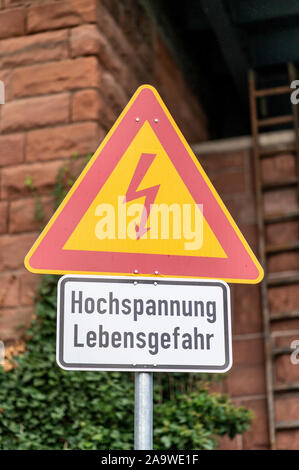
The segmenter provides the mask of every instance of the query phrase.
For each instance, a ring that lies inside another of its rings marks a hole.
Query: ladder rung
[[[268,274],[267,281],[268,286],[270,287],[287,285],[292,284],[299,282],[299,271],[286,271],[288,272],[272,273]]]
[[[286,421],[276,422],[275,425],[276,430],[284,430],[299,429],[299,420],[296,420],[292,421]]]
[[[299,241],[297,241],[295,242],[283,245],[270,245],[266,246],[266,252],[268,255],[286,252],[294,251],[299,249]]]
[[[278,86],[280,87],[276,87],[264,89],[260,89],[255,91],[255,96],[258,97],[268,96],[275,95],[290,93],[294,90],[289,87],[290,86]]]
[[[273,348],[272,351],[272,355],[274,356],[278,356],[291,354],[294,350],[292,348],[288,347],[281,347],[277,348]]]
[[[275,148],[261,149],[259,153],[260,153],[260,157],[264,159],[273,157],[278,156],[289,153],[295,153],[296,151],[296,147],[293,145],[289,145],[287,146],[280,146]]]
[[[278,393],[285,392],[290,392],[299,390],[299,382],[295,382],[291,383],[288,383],[276,385],[274,388],[274,391]]]
[[[286,188],[295,186],[298,184],[298,180],[299,179],[295,178],[290,179],[290,178],[286,180],[281,180],[276,182],[266,183],[262,185],[262,189],[263,191],[267,191],[276,190],[282,188]]]
[[[277,321],[286,320],[295,319],[299,318],[299,310],[292,310],[294,311],[282,312],[275,312],[271,313],[270,318],[271,321]]]
[[[293,122],[293,115],[286,115],[282,116],[278,116],[270,118],[262,119],[258,120],[257,122],[259,127],[269,126]]]
[[[293,211],[282,214],[272,214],[265,216],[264,220],[266,225],[267,224],[276,223],[293,221],[298,219],[299,217],[299,210],[295,210],[297,211]]]

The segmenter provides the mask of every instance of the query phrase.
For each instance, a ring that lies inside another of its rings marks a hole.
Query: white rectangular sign
[[[60,279],[58,285],[57,348],[57,361],[60,367],[71,370],[100,370],[191,372],[226,372],[232,365],[231,340],[230,297],[229,286],[222,280],[200,280],[134,277],[111,278],[103,276],[66,275]]]

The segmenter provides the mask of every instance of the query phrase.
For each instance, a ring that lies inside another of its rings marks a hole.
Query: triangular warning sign
[[[263,270],[172,118],[154,87],[146,85],[138,89],[25,258],[25,265],[28,270],[36,273],[120,274],[160,275],[165,276],[225,279],[229,282],[258,283],[263,277]]]

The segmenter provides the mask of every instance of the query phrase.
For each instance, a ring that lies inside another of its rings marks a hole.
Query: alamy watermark
[[[4,82],[0,80],[0,104],[4,104],[5,102],[5,87]]]
[[[127,207],[126,203],[128,199],[124,196],[119,196],[117,207],[107,203],[103,203],[97,206],[95,210],[95,216],[100,218],[95,226],[95,235],[97,239],[102,240],[137,240],[141,239],[145,240],[184,240],[184,250],[199,250],[203,244],[203,204],[151,204],[147,208],[145,204],[134,203]]]
[[[3,365],[4,364],[5,354],[5,349],[4,342],[0,340],[0,365]]]
[[[291,103],[295,105],[299,103],[299,80],[293,80],[290,85],[291,88],[294,89],[296,89],[290,94]]]
[[[294,365],[295,365],[299,364],[299,340],[293,340],[290,346],[293,351],[291,354],[290,359],[291,363]]]

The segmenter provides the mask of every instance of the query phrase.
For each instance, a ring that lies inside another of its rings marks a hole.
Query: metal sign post
[[[134,427],[134,450],[153,450],[153,374],[149,372],[137,372],[135,375],[135,404]]]

